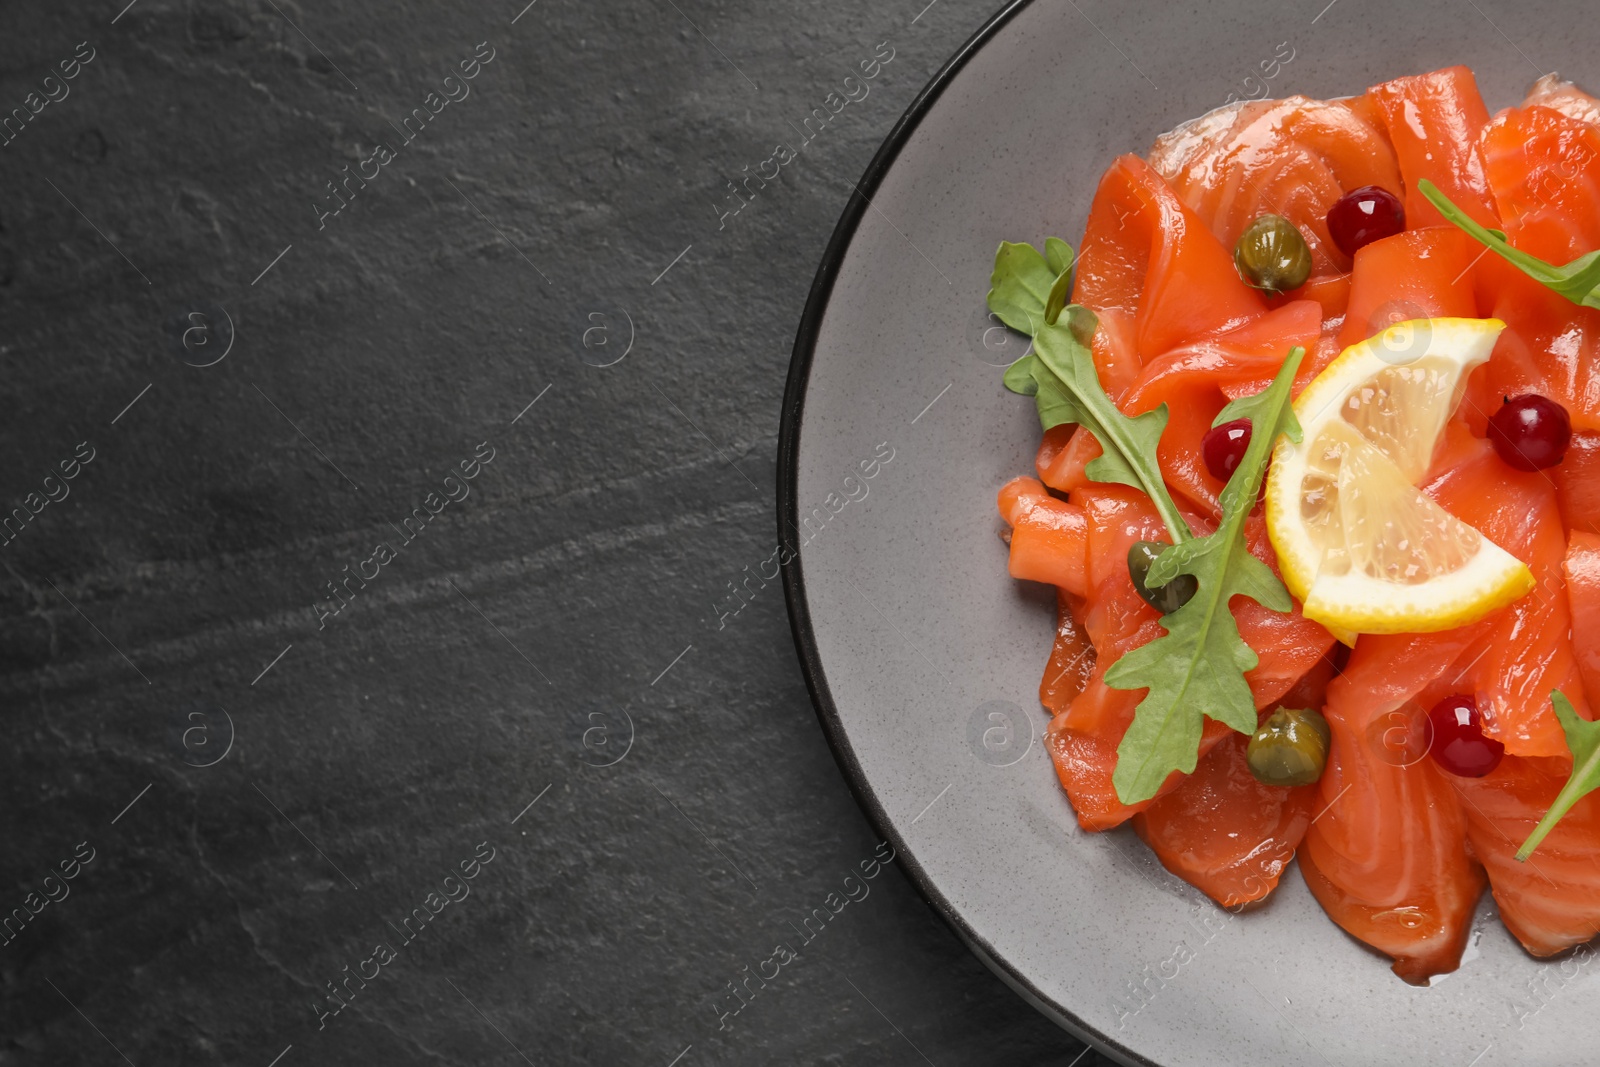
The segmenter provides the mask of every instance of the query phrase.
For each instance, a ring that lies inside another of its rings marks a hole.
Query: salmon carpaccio
[[[1198,535],[1215,527],[1222,485],[1200,459],[1200,440],[1227,401],[1265,388],[1292,346],[1306,348],[1296,394],[1343,349],[1407,318],[1496,316],[1507,323],[1488,362],[1472,374],[1422,487],[1435,501],[1530,566],[1536,591],[1468,626],[1435,634],[1363,635],[1346,650],[1321,625],[1235,597],[1231,606],[1242,637],[1260,659],[1246,678],[1262,718],[1278,707],[1318,707],[1331,726],[1331,754],[1319,783],[1294,789],[1263,785],[1248,771],[1245,736],[1207,719],[1194,773],[1173,773],[1152,800],[1125,806],[1112,785],[1117,749],[1144,691],[1108,688],[1104,674],[1120,656],[1162,634],[1158,614],[1134,592],[1125,559],[1133,541],[1165,539],[1163,522],[1142,492],[1090,480],[1084,468],[1101,450],[1089,432],[1061,425],[1043,434],[1033,473],[1000,489],[1011,575],[1058,588],[1058,631],[1038,694],[1050,718],[1045,743],[1081,828],[1095,833],[1129,822],[1166,867],[1228,908],[1263,900],[1294,863],[1332,921],[1392,959],[1395,973],[1414,984],[1457,968],[1483,888],[1492,890],[1504,923],[1532,955],[1548,956],[1590,939],[1600,928],[1600,795],[1579,802],[1526,864],[1513,856],[1567,779],[1572,762],[1548,696],[1558,688],[1590,719],[1588,693],[1600,694],[1600,311],[1578,307],[1531,280],[1445,221],[1416,189],[1429,179],[1469,215],[1533,254],[1559,265],[1600,247],[1600,101],[1553,75],[1540,79],[1522,105],[1490,115],[1467,68],[1455,67],[1387,82],[1346,100],[1250,100],[1216,110],[1160,136],[1146,157],[1123,155],[1108,166],[1091,204],[1071,297],[1099,316],[1091,351],[1105,391],[1130,416],[1166,404],[1170,417],[1156,456],[1172,494]],[[1565,406],[1575,431],[1565,463],[1545,472],[1522,473],[1501,462],[1485,439],[1487,419],[1505,396],[1535,391]],[[1308,240],[1313,272],[1301,289],[1270,298],[1241,281],[1230,251],[1244,228],[1266,211],[1288,217]],[[1428,756],[1419,732],[1433,703],[1456,694],[1475,697],[1486,734],[1505,745],[1505,759],[1483,779],[1455,777]],[[1404,200],[1407,229],[1346,256],[1331,239],[1324,216],[1346,191],[1377,184]],[[1277,570],[1259,510],[1246,521],[1250,551]]]

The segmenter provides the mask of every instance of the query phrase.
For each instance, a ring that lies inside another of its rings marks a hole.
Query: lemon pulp
[[[1294,406],[1304,434],[1299,445],[1282,437],[1276,444],[1267,489],[1267,524],[1287,586],[1303,602],[1303,614],[1325,625],[1348,644],[1360,632],[1425,632],[1461,626],[1527,592],[1534,582],[1526,566],[1415,488],[1429,467],[1436,444],[1459,403],[1469,371],[1486,360],[1503,325],[1499,320],[1431,319],[1400,323],[1346,350],[1308,386]]]

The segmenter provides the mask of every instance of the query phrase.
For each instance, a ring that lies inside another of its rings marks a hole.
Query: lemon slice
[[[1488,359],[1503,321],[1443,318],[1401,322],[1346,350],[1312,381],[1293,406],[1304,432],[1300,445],[1280,436],[1275,446],[1266,489],[1266,521],[1286,585],[1303,604],[1303,615],[1326,626],[1348,645],[1358,633],[1434,632],[1464,625],[1530,591],[1535,581],[1525,565],[1415,488],[1428,469],[1438,439],[1461,399],[1468,373]]]

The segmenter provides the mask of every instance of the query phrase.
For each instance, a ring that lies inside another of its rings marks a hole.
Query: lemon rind
[[[1398,587],[1363,574],[1318,577],[1303,602],[1303,614],[1314,621],[1356,633],[1412,633],[1445,631],[1467,625],[1531,592],[1536,580],[1527,566],[1488,540],[1465,568],[1445,578],[1414,587]]]

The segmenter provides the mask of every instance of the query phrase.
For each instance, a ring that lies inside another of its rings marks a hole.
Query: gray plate
[[[867,170],[825,256],[800,329],[786,397],[780,459],[780,535],[801,554],[784,572],[792,625],[819,716],[859,800],[928,899],[979,956],[1042,1011],[1129,1064],[1468,1065],[1584,1063],[1598,995],[1589,967],[1532,961],[1501,926],[1486,896],[1463,968],[1426,988],[1411,988],[1322,914],[1295,870],[1264,908],[1234,917],[1164,871],[1129,830],[1094,836],[1078,831],[1040,743],[1045,720],[1035,693],[1052,638],[1053,599],[1008,578],[993,496],[1007,478],[1029,472],[1039,430],[1030,403],[1002,391],[999,368],[1021,351],[986,332],[982,304],[996,242],[1060,235],[1077,244],[1097,177],[1118,152],[1143,152],[1157,133],[1257,86],[1244,80],[1287,46],[1295,55],[1265,87],[1270,95],[1346,96],[1387,78],[1462,62],[1474,67],[1491,109],[1514,103],[1543,68],[1594,83],[1598,24],[1580,4],[1463,0],[1390,4],[1364,0],[1283,4],[1259,0],[1186,6],[1070,2],[1009,6],[952,59],[916,101]]]

